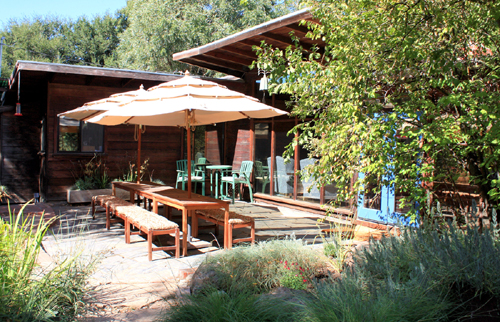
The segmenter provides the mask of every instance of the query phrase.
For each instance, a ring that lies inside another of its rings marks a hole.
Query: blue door
[[[405,217],[403,213],[396,212],[396,194],[394,188],[386,186],[382,186],[381,191],[379,195],[375,195],[367,193],[358,193],[358,218],[387,224],[418,225],[417,223],[410,223],[410,218]],[[359,173],[359,179],[364,179],[364,173]]]
[[[382,186],[380,194],[375,195],[368,193],[358,193],[358,217],[361,219],[365,219],[377,221],[385,223],[392,222],[390,219],[395,213],[395,197],[394,190],[386,186]],[[364,173],[359,173],[359,179],[363,179],[365,175]]]

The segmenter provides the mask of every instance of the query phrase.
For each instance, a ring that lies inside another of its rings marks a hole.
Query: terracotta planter
[[[87,203],[91,202],[92,197],[98,195],[112,195],[112,189],[95,189],[93,190],[67,190],[67,202],[71,204],[72,203]],[[121,189],[116,189],[117,196],[125,200],[129,200],[129,192]]]

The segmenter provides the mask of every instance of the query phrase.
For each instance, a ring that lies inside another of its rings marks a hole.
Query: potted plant
[[[111,195],[112,193],[110,178],[107,173],[107,169],[105,164],[99,156],[96,155],[89,161],[85,163],[80,163],[80,173],[76,178],[74,186],[67,191],[67,203],[83,203],[90,202],[92,197],[96,195]],[[119,194],[120,197],[127,197],[127,194],[124,192]]]

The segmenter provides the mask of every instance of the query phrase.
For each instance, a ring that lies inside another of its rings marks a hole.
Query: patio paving
[[[218,246],[224,243],[218,238],[224,235],[221,228],[218,236],[213,236],[213,230],[200,231],[199,238],[211,243],[206,248],[188,250],[188,257],[176,259],[171,252],[153,251],[153,261],[148,261],[146,239],[137,235],[131,236],[131,244],[126,244],[124,240],[124,226],[119,223],[113,224],[109,232],[105,227],[105,212],[98,212],[94,221],[91,217],[89,205],[72,206],[65,203],[49,203],[53,210],[59,217],[59,221],[45,238],[43,242],[44,253],[40,256],[41,265],[49,265],[54,260],[60,260],[75,254],[82,254],[83,258],[98,258],[98,264],[90,280],[93,290],[91,298],[93,312],[85,321],[114,321],[139,320],[136,310],[155,307],[158,312],[167,304],[164,299],[173,299],[177,294],[189,292],[189,276],[208,254],[223,251]],[[318,236],[321,229],[331,228],[330,222],[318,223],[320,215],[274,206],[236,202],[229,210],[254,217],[256,224],[256,241],[293,236],[298,239],[303,239],[309,243],[319,246],[322,240]],[[248,236],[250,232],[248,228],[236,229],[234,237]],[[381,232],[366,228],[359,229],[367,234],[381,234]],[[181,221],[180,212],[173,211],[173,221]],[[111,319],[109,314],[115,314],[115,318]]]

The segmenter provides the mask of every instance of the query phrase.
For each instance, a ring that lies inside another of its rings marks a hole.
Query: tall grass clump
[[[214,290],[201,294],[190,296],[182,300],[178,305],[173,307],[165,317],[164,322],[175,322],[179,321],[190,322],[218,322],[222,321],[241,322],[250,322],[257,321],[261,322],[282,321],[293,321],[297,308],[293,304],[281,301],[275,298],[267,298],[264,300],[259,295],[239,290],[221,291]]]
[[[282,286],[299,290],[293,292],[304,292],[304,285],[310,284],[311,276],[321,268],[328,264],[326,259],[319,253],[306,246],[303,241],[292,238],[260,242],[254,246],[240,246],[209,257],[199,267],[196,272],[191,287],[192,295],[181,298],[176,306],[172,307],[165,317],[165,321],[274,321],[294,321],[295,317],[299,308],[293,301],[284,301],[282,297],[269,294],[270,290]]]
[[[42,246],[42,242],[51,222],[46,222],[41,218],[39,224],[34,225],[34,217],[23,216],[24,206],[17,215],[10,213],[10,221],[5,221],[0,218],[0,320],[5,321],[73,321],[78,314],[84,309],[83,299],[85,292],[85,282],[90,270],[90,266],[82,264],[78,259],[78,254],[48,268],[44,268],[37,264],[37,259]]]
[[[341,279],[315,285],[314,298],[305,302],[302,320],[309,321],[451,321],[466,319],[470,321],[480,321],[500,317],[500,275],[497,270],[500,265],[500,243],[487,231],[481,232],[473,228],[458,230],[453,228],[443,231],[430,228],[405,230],[401,236],[384,238],[378,242],[372,242],[368,248],[357,253],[353,268],[343,272]]]
[[[206,276],[203,287],[226,291],[233,290],[242,290],[256,294],[265,292],[282,285],[284,280],[289,280],[290,274],[303,276],[298,283],[307,279],[321,267],[327,265],[325,258],[305,245],[303,241],[292,238],[287,238],[260,242],[253,246],[242,246],[236,247],[230,251],[207,257],[206,261],[196,271],[195,276]]]

